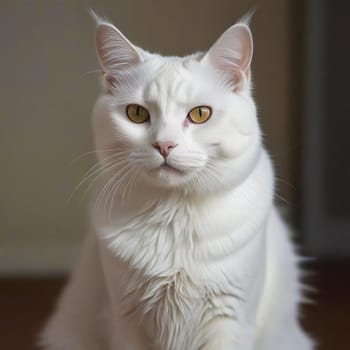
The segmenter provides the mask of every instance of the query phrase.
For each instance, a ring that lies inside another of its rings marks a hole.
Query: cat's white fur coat
[[[247,23],[239,23],[228,29],[207,53],[183,57],[164,57],[146,52],[130,43],[114,26],[98,18],[97,45],[100,62],[104,72],[104,90],[96,104],[93,116],[94,135],[100,167],[92,170],[89,176],[98,176],[92,212],[92,228],[83,247],[80,260],[42,336],[42,344],[46,350],[312,350],[314,345],[301,329],[298,320],[298,304],[302,299],[299,280],[298,259],[291,244],[289,231],[273,204],[274,178],[271,162],[262,144],[255,106],[250,90],[250,66],[252,54],[252,39]],[[125,107],[131,103],[143,105],[150,111],[151,119],[147,123],[135,124],[125,116]],[[192,124],[186,117],[191,108],[202,105],[210,106],[213,115],[205,124]],[[168,166],[164,166],[164,158],[152,144],[158,141],[170,141],[176,144],[166,159]]]

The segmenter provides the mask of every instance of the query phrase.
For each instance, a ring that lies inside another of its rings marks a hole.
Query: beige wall
[[[251,8],[252,1],[217,0],[139,1],[58,1],[17,1],[2,2],[0,17],[1,29],[0,33],[1,55],[0,74],[1,78],[0,129],[0,185],[0,273],[44,273],[64,271],[70,266],[86,226],[84,202],[80,204],[82,192],[78,192],[70,203],[65,202],[83,174],[93,162],[93,157],[88,156],[71,163],[75,157],[92,150],[90,126],[90,112],[98,91],[97,74],[88,72],[98,69],[94,49],[94,25],[86,10],[92,6],[99,14],[106,15],[135,43],[148,49],[166,54],[184,54],[208,48],[219,35],[238,18]],[[289,0],[257,0],[257,11],[252,23],[255,40],[255,55],[253,67],[260,118],[266,135],[266,141],[278,166],[280,177],[289,182],[293,181],[290,175],[293,171],[292,156],[289,146],[293,121],[290,110],[291,52]],[[291,199],[291,191],[285,190],[285,195]]]

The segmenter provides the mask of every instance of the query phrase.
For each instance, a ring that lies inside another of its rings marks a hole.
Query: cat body
[[[250,93],[250,65],[252,53],[252,38],[246,23],[237,24],[226,31],[207,53],[180,58],[150,54],[134,46],[111,24],[98,19],[97,48],[104,73],[104,90],[96,104],[93,115],[94,136],[101,171],[95,170],[98,176],[91,217],[91,231],[88,235],[78,264],[42,336],[43,347],[50,350],[312,350],[312,342],[298,324],[298,304],[301,300],[298,261],[290,241],[289,231],[273,204],[274,178],[271,161],[262,145],[255,105]]]

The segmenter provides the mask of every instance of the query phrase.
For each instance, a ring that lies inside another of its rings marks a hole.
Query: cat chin
[[[180,187],[184,186],[189,182],[192,177],[192,173],[180,170],[174,167],[170,166],[166,164],[162,164],[162,165],[158,167],[147,172],[144,176],[145,181],[153,187],[172,188]]]

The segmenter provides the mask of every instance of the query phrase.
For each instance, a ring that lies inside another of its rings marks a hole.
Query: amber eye
[[[209,107],[205,106],[200,106],[193,108],[188,114],[187,118],[194,123],[198,124],[206,122],[210,118],[211,114],[211,110]]]
[[[126,107],[126,113],[128,117],[132,122],[137,123],[143,123],[149,120],[150,116],[149,111],[144,107],[140,105],[136,104],[131,104]]]

